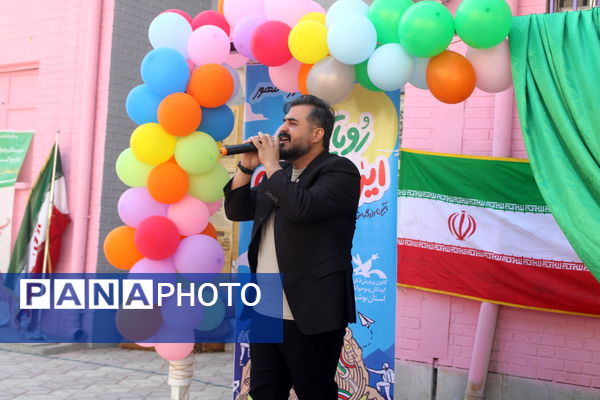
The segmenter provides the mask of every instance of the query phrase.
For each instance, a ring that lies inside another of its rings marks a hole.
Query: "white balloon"
[[[153,48],[165,47],[174,49],[184,56],[188,60],[187,42],[189,37],[192,33],[192,28],[188,21],[182,16],[177,13],[167,12],[159,15],[151,22],[148,32],[149,40]]]
[[[354,86],[355,78],[355,70],[353,66],[347,65],[340,62],[330,55],[314,65],[309,72],[307,79],[307,88],[309,93],[318,97],[326,101],[332,105],[342,102],[351,92]]]
[[[493,93],[501,92],[511,87],[513,83],[512,76],[510,54],[509,46],[507,40],[505,40],[496,46],[486,49],[478,49],[469,47],[466,54],[466,58],[470,61],[474,68],[476,73],[476,87],[486,92]]]
[[[328,29],[333,22],[333,21],[343,15],[351,14],[355,13],[367,16],[369,8],[362,0],[338,0],[328,9],[326,16],[326,25]]]
[[[426,72],[428,63],[430,58],[413,57],[413,71],[409,79],[409,83],[416,87],[420,89],[428,90],[429,88],[426,79]]]
[[[404,49],[400,44],[394,43],[389,43],[377,48],[369,60],[367,67],[368,76],[375,85],[381,89],[387,91],[397,90],[404,86],[411,76],[413,69],[413,59]]]

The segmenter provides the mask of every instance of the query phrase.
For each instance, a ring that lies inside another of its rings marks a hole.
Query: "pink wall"
[[[492,372],[561,383],[600,388],[600,319],[549,313],[501,306],[499,314],[490,368]],[[465,369],[469,368],[479,310],[479,302],[403,288],[397,289],[396,333],[396,357],[401,360],[431,363],[435,357],[439,365]],[[425,91],[407,85],[404,106],[404,124],[402,147],[429,151],[488,156],[492,155],[492,132],[494,109],[494,95],[476,90],[468,100],[458,105],[442,104]],[[527,158],[515,105],[512,124],[511,157]],[[542,0],[520,0],[519,15],[546,12],[546,2]],[[466,49],[459,42],[454,49],[464,54]]]
[[[28,184],[26,188],[17,190],[14,213],[13,242],[22,217],[29,192],[53,144],[56,130],[61,129],[60,146],[67,185],[71,215],[82,210],[74,210],[75,167],[78,155],[77,151],[82,135],[94,135],[94,153],[90,159],[93,164],[89,234],[87,261],[95,266],[98,229],[101,173],[106,115],[114,0],[103,0],[99,78],[97,92],[96,127],[94,132],[79,132],[81,120],[82,88],[84,77],[84,60],[86,35],[89,24],[87,20],[87,9],[93,0],[31,0],[26,2],[4,1],[0,16],[0,72],[8,73],[19,68],[34,68],[37,78],[36,93],[33,97],[35,108],[27,120],[0,127],[0,129],[32,129],[36,131],[26,163],[30,163],[21,179]],[[83,271],[83,266],[70,264],[70,254],[72,226],[65,234],[60,268],[62,272]]]

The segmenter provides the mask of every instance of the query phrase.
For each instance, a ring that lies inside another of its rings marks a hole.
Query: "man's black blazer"
[[[305,334],[314,334],[339,329],[356,320],[356,315],[352,270],[351,251],[360,192],[360,175],[355,165],[347,159],[324,151],[313,160],[302,173],[296,183],[291,182],[292,167],[290,163],[282,163],[283,169],[275,172],[270,179],[265,179],[252,190],[249,184],[231,191],[231,180],[225,187],[225,212],[228,218],[235,221],[254,221],[248,256],[251,272],[256,273],[261,228],[271,212],[275,211],[274,232],[278,265],[283,276],[283,287],[291,310],[300,331]]]

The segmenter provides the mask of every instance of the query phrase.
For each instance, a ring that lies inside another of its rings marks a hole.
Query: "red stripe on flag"
[[[47,270],[46,272],[57,272],[55,267],[57,266],[62,243],[62,234],[66,229],[71,220],[69,215],[61,213],[56,206],[53,205],[49,236],[50,237],[49,260]],[[30,272],[34,273],[43,273],[43,262],[45,250],[45,241],[40,245],[40,249],[37,255],[36,263]]]
[[[508,303],[525,307],[536,308],[567,312],[600,315],[600,285],[588,271],[557,269],[511,263],[464,254],[452,253],[398,244],[398,259],[397,282],[401,284],[468,297],[472,297],[493,302]]]

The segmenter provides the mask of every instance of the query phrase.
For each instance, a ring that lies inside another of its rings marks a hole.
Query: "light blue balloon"
[[[430,58],[413,57],[413,71],[409,80],[412,85],[420,89],[427,90],[429,89],[426,79],[426,72],[428,63]]]
[[[132,121],[139,125],[152,122],[157,123],[157,110],[159,105],[163,98],[155,94],[149,89],[147,85],[139,85],[131,90],[128,95],[126,101],[126,112]]]
[[[377,42],[377,33],[373,24],[366,16],[355,13],[339,16],[331,25],[328,31],[327,40],[331,55],[343,63],[352,65],[360,63],[368,59],[375,49]]]
[[[404,49],[400,44],[394,43],[389,43],[377,48],[372,55],[369,60],[367,69],[369,77],[374,84],[381,89],[387,91],[397,90],[403,87],[411,76],[413,69],[413,59]]]
[[[328,10],[326,16],[326,25],[328,29],[335,20],[341,16],[351,14],[358,14],[366,16],[368,15],[369,6],[361,0],[337,0]]]
[[[148,34],[150,42],[154,49],[164,47],[171,48],[179,52],[184,58],[188,59],[187,44],[188,39],[192,32],[192,28],[189,22],[182,16],[176,13],[169,12],[161,14],[154,18],[149,27]]]
[[[232,132],[234,125],[234,115],[232,110],[226,105],[215,108],[202,108],[202,121],[197,131],[207,132],[215,141],[222,141]]]
[[[184,57],[178,52],[170,48],[159,48],[150,51],[144,58],[141,64],[141,72],[142,80],[154,94],[163,97],[176,92],[185,92],[190,76],[190,71],[187,63]]]
[[[239,74],[236,69],[225,63],[224,62],[223,66],[228,69],[232,76],[234,81],[234,89],[231,97],[228,101],[228,102],[235,98],[240,88],[240,79]]]

